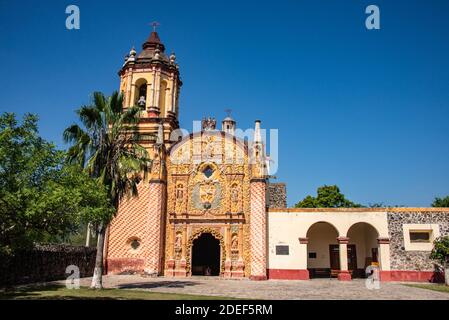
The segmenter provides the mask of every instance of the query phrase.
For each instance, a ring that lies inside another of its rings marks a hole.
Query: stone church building
[[[333,277],[343,280],[367,276],[366,267],[376,267],[383,281],[394,280],[437,281],[441,274],[429,256],[433,240],[441,235],[449,235],[449,208],[408,208],[306,209],[286,208],[286,186],[281,183],[273,183],[267,173],[267,158],[260,132],[261,122],[255,121],[253,135],[244,140],[236,136],[237,124],[231,117],[224,118],[220,127],[213,118],[203,119],[201,130],[186,136],[179,128],[179,98],[182,82],[175,54],[168,55],[157,33],[153,31],[139,53],[132,49],[119,72],[120,90],[125,98],[125,107],[139,105],[142,109],[139,125],[140,141],[154,159],[150,176],[138,185],[139,197],[124,199],[108,230],[105,251],[106,269],[108,273],[123,273],[134,272],[166,277],[217,276],[226,278],[275,279],[310,279],[316,277]]]

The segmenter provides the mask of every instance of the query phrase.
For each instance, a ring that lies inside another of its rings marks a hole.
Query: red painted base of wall
[[[117,274],[125,272],[132,272],[143,273],[144,271],[144,260],[142,259],[116,258],[118,259],[107,259],[106,262],[106,270],[107,274]]]
[[[442,273],[430,271],[409,271],[393,270],[391,271],[381,271],[380,274],[381,281],[399,281],[422,282],[430,282],[439,283],[444,282],[444,274]]]
[[[283,280],[281,279],[290,280],[309,280],[309,272],[306,268],[306,270],[297,269],[299,270],[289,269],[268,269],[268,278],[271,279],[278,279]]]
[[[399,281],[444,283],[444,274],[442,273],[429,271],[413,271],[394,270],[390,271],[380,271],[380,277],[381,281]],[[108,274],[119,274],[125,272],[129,272],[144,273],[144,259],[115,258],[117,259],[107,259],[105,262],[105,272]],[[309,270],[293,269],[268,269],[267,272],[268,276],[251,276],[250,280],[265,280],[269,279],[290,280],[309,280]],[[351,276],[349,272],[342,272],[338,274],[338,279],[342,281],[351,281]],[[187,275],[185,271],[175,270],[171,270],[171,274],[166,274],[167,276],[186,277]],[[241,275],[235,275],[238,277]]]
[[[381,271],[380,274],[381,281],[399,281],[422,282],[431,282],[444,283],[444,274],[436,272],[428,271],[402,271],[395,270],[391,271]],[[280,269],[267,269],[269,279],[290,280],[309,280],[309,274],[308,270]],[[351,281],[351,276],[349,272],[342,272],[338,274],[338,279],[342,281]]]
[[[338,274],[338,280],[343,281],[351,281],[352,279],[351,275],[349,271],[340,271]]]
[[[250,280],[260,281],[267,280],[267,277],[265,276],[250,276]]]

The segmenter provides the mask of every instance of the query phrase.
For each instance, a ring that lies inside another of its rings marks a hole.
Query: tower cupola
[[[161,41],[157,32],[156,31],[152,31],[148,39],[143,43],[142,48],[144,50],[149,50],[159,48],[161,52],[164,52],[165,51],[165,47],[163,43]]]
[[[222,131],[229,134],[234,135],[235,133],[236,121],[229,116],[227,116],[222,122]]]
[[[165,46],[162,42],[156,30],[157,23],[153,23],[153,29],[149,36],[142,45],[142,49],[139,53],[133,47],[127,56],[124,64],[119,72],[121,79],[121,91],[125,98],[125,108],[138,105],[143,111],[141,115],[142,118],[159,118],[170,119],[176,122],[179,114],[178,107],[179,92],[182,85],[179,72],[179,67],[176,61],[176,57],[174,53],[167,55],[165,52]]]
[[[138,131],[142,138],[143,143],[146,147],[150,147],[154,143],[160,143],[160,140],[170,136],[171,132],[179,128],[179,123],[178,119],[179,111],[179,99],[182,82],[180,78],[179,66],[174,53],[170,54],[166,54],[166,48],[155,29],[159,24],[155,22],[152,24],[153,29],[148,37],[142,45],[141,50],[137,50],[133,47],[126,56],[126,59],[119,72],[120,80],[120,91],[124,98],[123,108],[125,109],[137,106],[142,110],[139,114],[140,120],[138,126]],[[171,142],[167,140],[163,142],[168,146]],[[153,139],[156,136],[160,138],[158,142]],[[163,135],[160,134],[162,129]]]

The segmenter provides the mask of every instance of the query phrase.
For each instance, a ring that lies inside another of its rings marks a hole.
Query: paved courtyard
[[[162,277],[156,278],[145,277],[138,275],[111,275],[104,277],[104,285],[108,288],[135,289],[159,292],[206,295],[258,299],[337,299],[399,299],[403,300],[416,299],[427,299],[434,300],[445,299],[449,300],[449,294],[431,290],[409,287],[395,282],[381,283],[381,288],[377,290],[368,290],[365,285],[365,280],[357,279],[350,282],[342,282],[335,279],[316,279],[307,281],[291,280],[275,280],[261,281],[239,280],[224,280],[226,279],[196,277],[181,279],[166,278]],[[82,278],[80,284],[88,286],[91,278]]]

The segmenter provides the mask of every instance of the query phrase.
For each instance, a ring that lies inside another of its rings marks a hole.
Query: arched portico
[[[389,241],[388,237],[382,237],[376,228],[368,222],[361,221],[346,225],[339,226],[339,229],[331,223],[327,221],[320,221],[313,224],[309,227],[305,238],[299,238],[300,245],[307,244],[307,267],[310,278],[329,277],[338,277],[339,280],[350,280],[353,278],[363,278],[367,276],[366,271],[367,267],[371,266],[378,267],[380,271],[384,270],[389,271]],[[344,234],[341,230],[347,230]]]
[[[310,226],[307,232],[307,256],[307,269],[308,269],[310,278],[329,277],[331,276],[331,270],[336,269],[339,262],[333,255],[333,252],[329,249],[338,244],[337,239],[339,235],[338,230],[329,222],[320,221],[315,223]]]
[[[348,242],[347,247],[348,251],[348,269],[353,279],[354,278],[361,278],[366,277],[365,271],[368,266],[378,266],[379,260],[379,246],[378,242],[379,234],[375,227],[368,223],[364,222],[359,222],[352,225],[349,229],[347,233]]]
[[[357,276],[365,276],[362,272],[372,261],[376,254],[382,278],[386,280],[390,270],[389,236],[387,216],[385,212],[364,208],[290,208],[283,210],[278,209],[269,211],[269,274],[271,279],[305,279],[317,277],[337,277],[341,280],[350,280],[354,269]],[[289,245],[289,255],[278,255],[277,247]],[[357,260],[356,266],[351,259]]]

